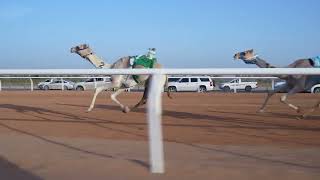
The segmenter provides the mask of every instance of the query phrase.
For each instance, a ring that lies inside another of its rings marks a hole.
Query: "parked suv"
[[[168,86],[168,91],[172,92],[185,91],[194,91],[201,92],[212,91],[214,88],[214,81],[208,76],[193,76],[189,77],[169,77]],[[178,80],[173,78],[179,78]]]
[[[91,90],[96,89],[94,88],[100,87],[108,83],[111,83],[111,78],[109,77],[102,77],[100,78],[93,78],[87,79],[87,80],[83,82],[79,82],[74,85],[74,89],[78,91]]]

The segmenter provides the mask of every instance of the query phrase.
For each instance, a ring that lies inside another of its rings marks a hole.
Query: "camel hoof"
[[[295,119],[300,120],[304,120],[305,118],[305,116],[303,115],[299,116]]]
[[[91,112],[93,108],[89,108],[87,111],[87,113]]]
[[[299,108],[296,110],[297,113],[301,113],[302,112],[301,108],[297,107]]]
[[[300,116],[300,120],[301,118],[302,120],[307,118],[308,116],[308,114],[304,114]]]
[[[123,109],[123,113],[129,113],[130,112],[130,108],[127,106],[126,105]]]
[[[260,113],[265,113],[265,110],[263,109],[261,109],[256,112]]]

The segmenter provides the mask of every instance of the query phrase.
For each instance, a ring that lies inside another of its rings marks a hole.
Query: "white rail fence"
[[[34,85],[34,79],[52,79],[61,80],[61,90],[64,90],[64,79],[88,79],[93,78],[95,83],[95,88],[97,85],[96,78],[101,78],[101,76],[14,76],[16,77],[6,76],[7,77],[0,76],[0,90],[1,92],[3,88],[2,85],[2,79],[28,79],[30,82],[30,91],[33,91],[35,86]],[[223,77],[209,77],[212,79],[266,79],[271,80],[271,84],[272,90],[274,89],[275,81],[275,80],[279,78],[275,77],[244,77],[230,76],[227,76]],[[173,78],[182,78],[186,76],[184,76],[177,76]],[[237,88],[233,88],[235,94],[236,92],[237,94]],[[130,89],[127,90],[130,91]]]
[[[134,74],[152,75],[152,79],[149,98],[147,105],[148,107],[147,115],[149,128],[149,147],[150,157],[151,173],[164,173],[165,169],[164,164],[164,154],[162,130],[162,105],[161,97],[162,87],[158,82],[162,75],[320,75],[320,68],[273,68],[269,69],[265,68],[213,68],[211,69],[14,69],[0,70],[0,75],[52,75],[50,76],[57,75],[136,75]]]

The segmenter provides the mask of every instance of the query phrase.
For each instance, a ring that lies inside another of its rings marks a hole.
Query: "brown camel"
[[[320,82],[320,75],[282,75],[278,76],[274,76],[284,80],[286,83],[281,86],[277,88],[272,92],[269,92],[262,106],[259,110],[259,112],[264,112],[268,101],[270,97],[272,97],[275,93],[283,91],[289,92],[280,97],[280,102],[284,103],[294,110],[299,113],[301,112],[301,108],[291,103],[289,103],[287,99],[289,95],[292,95],[299,92],[302,92],[311,88],[315,84]],[[253,49],[242,52],[240,52],[234,55],[234,59],[238,59],[242,60],[247,64],[254,64],[261,68],[274,68],[276,67],[271,65],[264,60],[259,57],[260,56],[255,55]],[[311,57],[306,59],[300,59],[295,61],[291,64],[285,67],[288,68],[315,68],[315,61]],[[306,111],[302,114],[302,118],[306,118],[307,116],[318,108],[320,108],[320,99],[313,107]]]

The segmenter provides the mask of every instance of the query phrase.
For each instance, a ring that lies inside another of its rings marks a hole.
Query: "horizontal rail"
[[[36,79],[62,79],[60,78],[67,79],[81,79],[98,78],[105,78],[105,76],[48,76],[44,77],[28,76],[19,76],[13,77],[9,76],[5,77],[6,76],[0,76],[0,79]],[[245,77],[229,76],[223,77],[224,76],[220,77],[211,77],[209,78],[216,79],[252,79],[279,79],[276,77]],[[190,76],[170,76],[170,78],[181,78],[188,77]]]
[[[60,78],[65,79],[81,79],[96,78],[106,78],[103,76],[87,76],[83,77],[79,76],[76,77],[72,76],[66,77],[68,76],[54,76],[40,77],[28,76],[18,77],[20,76],[14,77],[10,77],[12,76],[8,77],[0,76],[0,79],[62,79]]]
[[[76,75],[74,74],[81,75],[121,75],[126,74],[130,75],[137,74],[145,75],[154,74],[180,75],[226,75],[288,75],[320,75],[320,68],[211,68],[207,69],[4,69],[0,70],[0,75]]]

